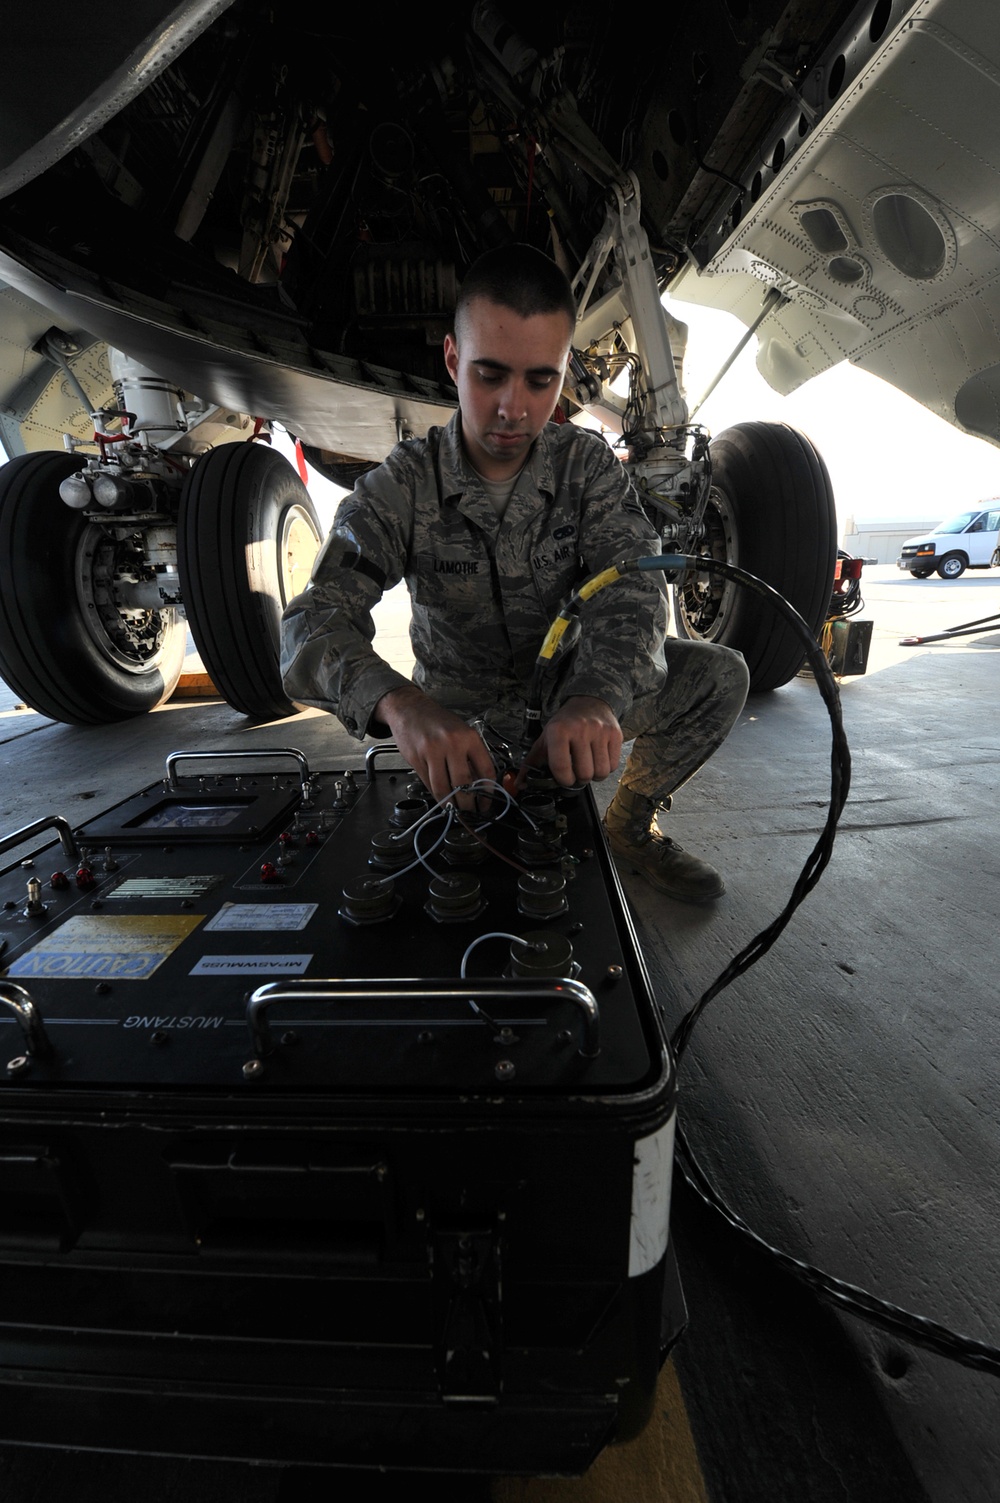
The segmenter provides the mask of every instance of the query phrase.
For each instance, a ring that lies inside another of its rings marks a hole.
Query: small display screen
[[[231,790],[227,785],[193,789],[157,787],[148,789],[85,826],[88,842],[110,844],[121,841],[134,844],[183,843],[239,842],[263,839],[270,830],[288,822],[302,795],[297,778],[288,786],[257,789],[255,784]]]
[[[135,829],[182,830],[201,829],[224,829],[238,819],[252,801],[247,798],[219,803],[187,803],[171,800],[159,804],[141,819],[129,822],[129,827]]]

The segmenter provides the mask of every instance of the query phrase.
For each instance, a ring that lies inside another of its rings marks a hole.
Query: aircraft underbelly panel
[[[776,285],[788,299],[760,328],[758,367],[773,387],[785,394],[844,358],[899,387],[948,422],[1000,443],[994,388],[1000,380],[996,334],[1000,321],[1000,280],[998,273],[1000,139],[994,127],[1000,108],[1000,24],[968,0],[929,0],[911,13],[817,130],[702,268],[681,277],[673,289],[678,298],[725,308],[750,323],[767,288]]]
[[[447,388],[426,380],[312,348],[303,337],[289,337],[289,324],[261,315],[251,323],[192,309],[191,299],[183,310],[88,276],[69,264],[46,266],[46,276],[0,250],[0,279],[47,309],[64,328],[86,329],[89,334],[129,353],[187,391],[235,411],[266,416],[288,427],[309,445],[380,462],[402,435],[421,436],[430,426],[447,424],[454,406]]]

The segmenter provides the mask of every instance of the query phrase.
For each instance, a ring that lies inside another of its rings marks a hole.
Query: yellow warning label
[[[8,972],[10,976],[79,979],[147,979],[155,970],[203,920],[204,915],[114,915],[74,916],[12,964]]]

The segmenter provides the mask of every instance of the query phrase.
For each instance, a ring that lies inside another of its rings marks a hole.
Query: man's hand
[[[375,717],[388,726],[401,753],[437,801],[446,798],[454,788],[481,778],[494,779],[496,774],[492,759],[481,736],[461,718],[413,686],[392,691],[381,698],[375,709]],[[459,807],[472,809],[476,801],[472,795],[456,798]]]
[[[575,696],[566,700],[549,720],[519,770],[516,785],[519,791],[525,785],[528,767],[546,764],[557,782],[564,786],[604,779],[617,769],[623,741],[620,725],[609,705],[597,697]]]

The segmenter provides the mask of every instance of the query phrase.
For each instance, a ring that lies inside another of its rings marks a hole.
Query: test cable
[[[830,859],[838,822],[849,792],[851,770],[850,753],[843,727],[838,686],[826,656],[799,612],[777,590],[734,564],[701,555],[663,554],[622,560],[589,577],[568,597],[549,627],[535,663],[522,728],[522,751],[527,753],[541,734],[541,713],[545,676],[579,639],[582,631],[581,610],[599,591],[636,572],[662,571],[671,583],[687,570],[720,574],[765,599],[790,624],[800,638],[831,722],[832,734],[829,806],[824,827],[804,864],[783,911],[732,959],[679,1023],[670,1041],[675,1061],[679,1066],[700,1016],[714,998],[769,951],[798,907],[816,884]],[[968,1337],[926,1317],[905,1310],[821,1270],[771,1245],[731,1209],[702,1168],[679,1123],[677,1128],[678,1168],[691,1190],[737,1232],[775,1260],[787,1272],[837,1308],[961,1364],[1000,1376],[1000,1348]]]

